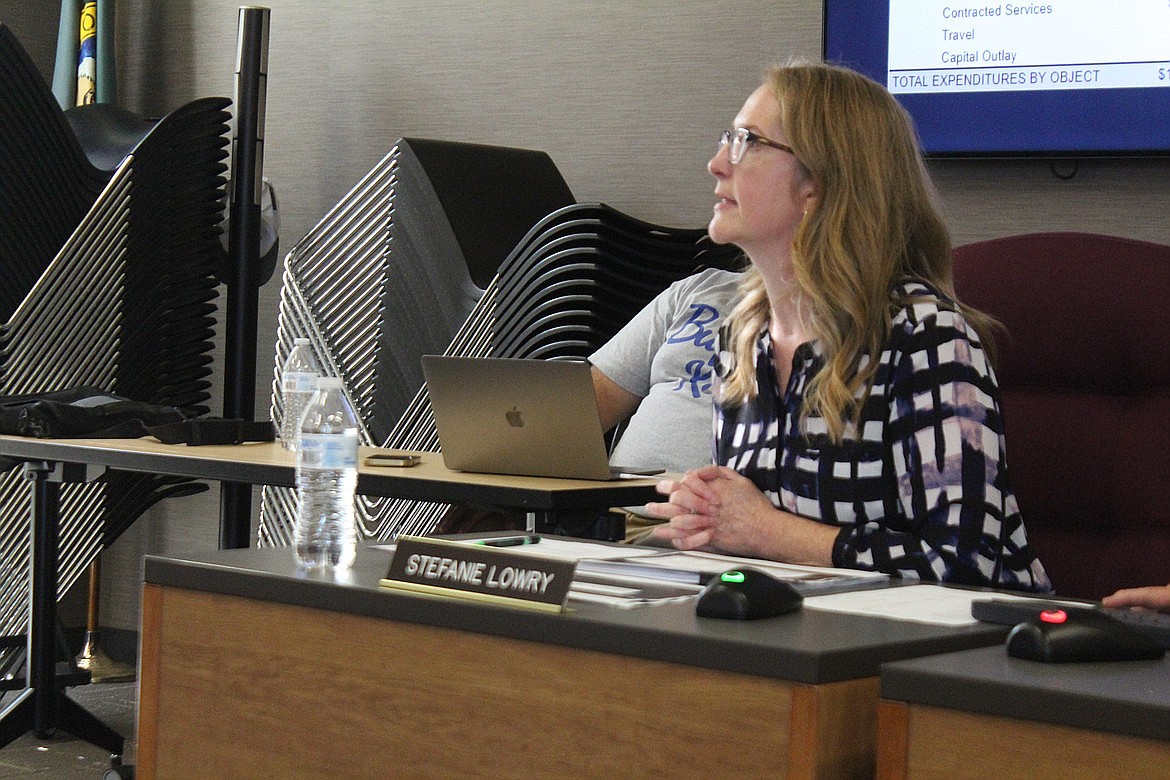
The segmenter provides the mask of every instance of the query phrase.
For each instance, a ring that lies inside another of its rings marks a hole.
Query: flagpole
[[[96,72],[97,76],[96,93],[96,102],[106,104],[117,104],[116,62],[115,53],[115,34],[116,0],[97,0]]]
[[[52,90],[62,111],[76,105],[76,92],[79,42],[79,24],[81,9],[80,0],[62,0]]]

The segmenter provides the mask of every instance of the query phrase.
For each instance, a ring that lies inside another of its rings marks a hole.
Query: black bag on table
[[[134,438],[149,435],[149,427],[183,421],[187,416],[176,407],[130,400],[87,385],[64,390],[20,395],[0,396],[0,433],[41,438],[93,437],[98,438]]]
[[[166,443],[211,444],[232,444],[247,441],[272,441],[276,437],[271,421],[251,421],[217,418],[190,418],[178,407],[132,400],[89,386],[80,386],[64,390],[22,395],[0,396],[0,433],[40,438],[136,438],[152,435]]]

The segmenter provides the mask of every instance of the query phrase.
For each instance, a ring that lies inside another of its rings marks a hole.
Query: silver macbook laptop
[[[534,476],[606,480],[620,477],[623,470],[610,468],[589,366],[585,362],[424,355],[422,364],[445,465],[452,470]]]

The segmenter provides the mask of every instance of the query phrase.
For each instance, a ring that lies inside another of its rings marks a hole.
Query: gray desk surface
[[[658,499],[654,478],[606,481],[553,479],[458,472],[446,469],[439,453],[419,453],[423,463],[413,468],[359,467],[358,492],[362,494],[420,500],[505,506],[534,511],[632,505]],[[295,457],[274,442],[203,446],[167,445],[152,438],[128,439],[43,439],[0,435],[0,455],[16,459],[85,464],[114,469],[206,479],[290,487],[294,485]],[[363,456],[379,450],[362,447]]]
[[[1170,739],[1170,658],[1154,661],[1047,664],[1008,657],[1002,645],[887,664],[882,667],[880,688],[882,698],[1162,740]]]
[[[144,580],[149,583],[389,619],[750,674],[794,682],[814,684],[876,676],[883,662],[1000,643],[1006,634],[1006,627],[985,625],[957,628],[808,610],[758,621],[730,621],[695,617],[693,603],[686,602],[627,609],[570,602],[571,611],[557,614],[386,590],[377,584],[387,571],[391,555],[387,550],[361,548],[354,569],[340,582],[331,577],[313,578],[296,570],[289,548],[270,548],[210,551],[182,559],[147,556],[144,565]]]

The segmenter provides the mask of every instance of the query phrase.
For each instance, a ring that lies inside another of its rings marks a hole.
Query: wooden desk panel
[[[140,671],[138,775],[148,778],[191,774],[280,777],[457,776],[461,773],[518,777],[661,776],[873,777],[875,762],[879,667],[886,661],[1002,642],[1002,627],[944,627],[808,609],[761,621],[725,621],[697,617],[692,602],[624,610],[580,601],[559,615],[380,589],[391,556],[384,548],[360,547],[353,569],[332,577],[299,573],[287,548],[210,551],[182,559],[146,556]]]
[[[541,777],[716,776],[863,777],[873,773],[877,678],[813,685],[409,623],[148,584],[144,593],[137,775],[143,778],[187,776],[294,777],[450,776],[469,775]]]
[[[1170,742],[1160,741],[1046,723],[894,701],[881,700],[878,711],[878,780],[910,780],[1010,778],[1080,777],[1164,780],[1170,776]]]
[[[878,777],[890,780],[910,778],[1061,777],[1170,778],[1170,658],[1154,661],[1046,664],[1008,657],[1001,645],[890,663],[882,666],[878,723]]]

